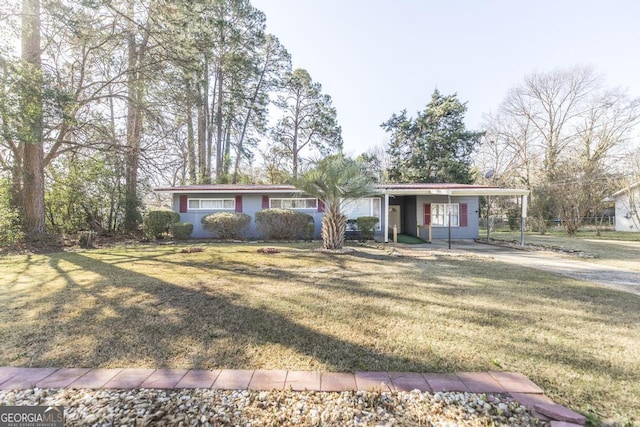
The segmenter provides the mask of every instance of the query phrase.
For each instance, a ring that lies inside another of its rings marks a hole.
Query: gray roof
[[[513,189],[491,186],[449,183],[419,183],[415,184],[376,184],[381,194],[396,195],[441,195],[464,196],[479,196],[483,195],[496,196],[517,196],[528,195],[529,191],[525,189]],[[292,185],[238,184],[198,184],[192,185],[156,188],[155,192],[176,193],[297,193],[302,192]]]

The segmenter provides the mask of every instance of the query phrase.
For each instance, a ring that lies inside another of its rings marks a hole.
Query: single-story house
[[[640,181],[613,194],[615,205],[615,231],[634,232],[640,232]]]
[[[522,216],[526,217],[526,200],[529,190],[509,189],[487,186],[459,184],[379,184],[379,195],[346,203],[345,213],[350,220],[362,216],[375,216],[380,219],[376,238],[387,242],[392,236],[394,225],[398,233],[416,235],[424,238],[447,239],[450,231],[452,239],[474,239],[479,237],[480,196],[505,196],[522,198]],[[316,224],[315,236],[320,237],[322,215],[324,208],[322,201],[309,197],[291,185],[261,185],[202,184],[161,188],[157,188],[155,192],[172,194],[172,208],[180,214],[181,221],[193,223],[193,237],[215,237],[202,228],[201,218],[212,213],[223,211],[247,213],[254,219],[257,211],[270,208],[293,209],[313,216]],[[260,237],[253,219],[247,237]]]

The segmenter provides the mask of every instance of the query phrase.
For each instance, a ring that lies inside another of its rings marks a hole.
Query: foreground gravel
[[[360,391],[339,393],[276,391],[271,392],[200,389],[161,390],[155,389],[113,390],[31,389],[16,391],[8,390],[0,391],[0,405],[34,405],[63,406],[65,410],[65,425],[170,426],[216,426],[220,425],[259,426],[315,425],[387,426],[543,426],[547,424],[535,418],[524,408],[506,396],[467,393],[377,392]]]

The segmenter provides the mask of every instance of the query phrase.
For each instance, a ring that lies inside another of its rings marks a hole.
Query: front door
[[[401,217],[402,219],[401,210],[401,205],[390,205],[388,213],[389,223],[388,221],[389,227],[388,234],[392,236],[394,224],[397,228],[399,234],[402,230],[401,223]]]

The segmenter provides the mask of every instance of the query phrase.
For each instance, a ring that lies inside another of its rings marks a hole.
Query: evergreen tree
[[[388,171],[389,181],[403,183],[442,183],[446,182],[469,183],[473,181],[470,155],[479,142],[483,132],[468,131],[464,123],[466,104],[460,102],[456,94],[444,96],[436,89],[423,112],[419,112],[416,118],[407,117],[406,109],[397,115],[393,114],[389,120],[381,125],[392,136],[387,153],[390,157],[390,166]]]
[[[304,150],[316,150],[319,154],[326,156],[340,151],[343,145],[340,127],[337,123],[337,115],[330,96],[322,93],[322,88],[319,83],[313,82],[308,72],[303,69],[297,69],[287,75],[284,79],[282,92],[275,103],[282,111],[282,116],[273,132],[273,139],[279,145],[286,156],[290,158],[292,175],[296,180],[300,167],[305,162],[301,155]]]

